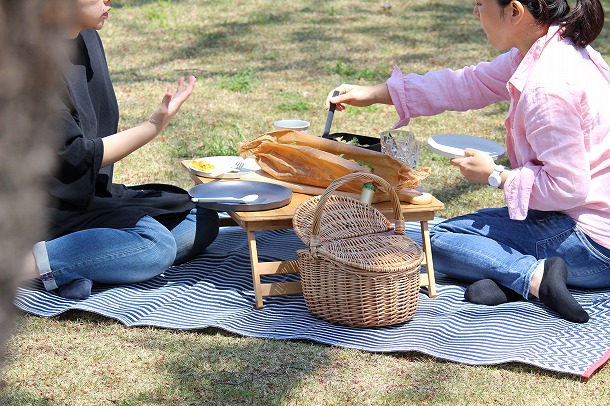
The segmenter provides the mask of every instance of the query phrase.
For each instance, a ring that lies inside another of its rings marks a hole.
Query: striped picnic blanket
[[[186,330],[216,327],[239,335],[275,339],[303,339],[336,346],[375,352],[418,352],[451,361],[473,365],[487,365],[517,362],[533,365],[544,369],[589,377],[610,358],[610,290],[573,291],[574,295],[590,314],[591,318],[587,324],[575,324],[563,320],[536,301],[521,301],[490,307],[471,304],[462,300],[465,286],[437,274],[437,298],[431,299],[422,288],[416,315],[408,322],[394,326],[378,328],[355,328],[331,324],[315,317],[308,311],[301,295],[266,297],[264,309],[255,310],[246,233],[237,227],[222,228],[218,239],[209,248],[207,253],[186,264],[171,268],[162,275],[143,283],[120,286],[94,286],[92,297],[83,301],[67,300],[45,291],[39,282],[31,282],[19,288],[15,303],[20,310],[44,317],[52,317],[72,309],[88,311],[115,319],[129,326],[150,326]],[[296,250],[304,246],[291,229],[257,232],[259,260],[268,261],[296,258]],[[407,235],[421,243],[418,223],[408,223]],[[275,277],[296,278],[295,274]]]

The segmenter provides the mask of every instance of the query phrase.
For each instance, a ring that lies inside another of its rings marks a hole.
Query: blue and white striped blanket
[[[487,365],[517,362],[533,365],[544,369],[589,377],[610,358],[610,290],[574,291],[575,296],[592,317],[587,324],[574,324],[561,319],[537,302],[522,301],[491,307],[470,304],[463,300],[464,286],[437,274],[438,298],[431,299],[422,290],[414,319],[400,325],[380,328],[354,328],[332,324],[312,316],[300,295],[265,298],[264,309],[255,310],[246,234],[239,227],[225,227],[206,254],[186,264],[170,269],[162,275],[144,283],[111,287],[95,286],[91,297],[83,301],[67,300],[45,291],[40,283],[34,282],[19,288],[15,303],[20,310],[44,317],[51,317],[73,309],[88,311],[116,319],[128,326],[152,326],[182,330],[215,327],[240,335],[276,339],[303,339],[336,346],[376,352],[404,352],[413,351],[452,361],[473,365]],[[292,230],[275,230],[256,233],[260,260],[265,261],[296,258],[295,250],[304,246]],[[410,237],[420,242],[419,223],[409,223],[407,232]]]

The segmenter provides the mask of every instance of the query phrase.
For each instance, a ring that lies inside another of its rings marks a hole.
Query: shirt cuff
[[[407,107],[406,96],[406,90],[404,87],[404,81],[402,72],[396,65],[391,76],[387,81],[388,89],[393,103],[400,119],[393,127],[394,129],[408,125],[411,117]]]
[[[509,217],[514,220],[524,220],[527,216],[529,208],[529,203],[531,194],[535,180],[542,167],[529,163],[527,163],[524,167],[511,170],[507,179],[504,185],[504,193],[509,213]]]

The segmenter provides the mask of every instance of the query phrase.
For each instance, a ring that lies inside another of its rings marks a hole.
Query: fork
[[[244,165],[244,161],[243,160],[241,161],[237,161],[229,170],[229,172],[238,172],[242,169]]]

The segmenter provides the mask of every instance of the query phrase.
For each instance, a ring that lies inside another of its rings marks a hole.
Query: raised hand
[[[182,76],[179,80],[175,95],[172,92],[172,85],[169,86],[165,94],[159,107],[149,116],[148,121],[155,125],[160,133],[174,117],[175,117],[183,103],[189,98],[194,88],[196,82],[196,78],[190,75],[188,85],[185,85],[185,81]]]

